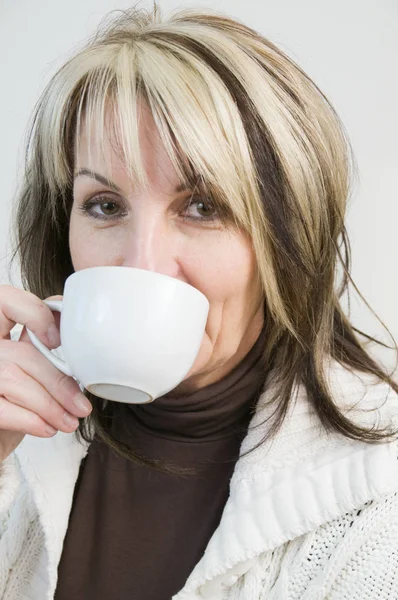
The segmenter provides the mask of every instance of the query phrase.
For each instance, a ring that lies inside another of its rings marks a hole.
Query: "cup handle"
[[[31,341],[34,346],[58,369],[65,374],[69,376],[74,377],[71,369],[67,363],[63,360],[55,356],[37,337],[30,329],[26,327],[26,330]],[[55,311],[62,312],[63,305],[63,301],[59,300],[45,300],[43,301],[51,310]]]

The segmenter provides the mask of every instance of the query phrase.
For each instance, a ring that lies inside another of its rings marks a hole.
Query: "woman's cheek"
[[[99,266],[116,265],[120,264],[120,246],[117,236],[112,236],[111,231],[93,231],[92,227],[87,227],[82,224],[75,224],[71,223],[69,239],[70,251],[72,261],[75,271],[90,267]]]
[[[189,283],[198,289],[212,302],[218,303],[227,301],[234,298],[236,299],[247,292],[247,288],[252,284],[255,267],[252,254],[241,240],[233,244],[229,239],[225,245],[218,243],[201,248],[196,254],[187,252],[182,260],[183,268]]]

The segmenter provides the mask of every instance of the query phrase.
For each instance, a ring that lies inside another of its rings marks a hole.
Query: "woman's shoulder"
[[[275,390],[266,386],[260,398],[241,449],[243,455],[258,444],[259,446],[248,460],[254,462],[262,458],[269,467],[287,464],[319,455],[319,452],[330,450],[354,442],[336,431],[326,431],[322,424],[313,404],[309,400],[304,385],[299,384],[292,392],[287,412],[280,428],[275,435],[269,435],[277,400],[271,401]],[[325,364],[325,377],[335,405],[347,418],[361,426],[380,428],[387,425],[398,429],[398,395],[392,387],[372,374],[351,369],[333,360],[328,360]]]
[[[329,360],[325,368],[326,377],[335,404],[342,413],[349,419],[359,425],[378,429],[390,425],[398,430],[398,394],[388,382],[382,380],[372,373],[364,372],[351,368],[334,360]]]
[[[396,437],[377,444],[351,439],[336,431],[325,430],[313,406],[308,402],[305,389],[299,387],[281,427],[275,435],[269,435],[271,408],[267,403],[267,392],[263,393],[264,409],[260,406],[253,418],[241,448],[241,456],[236,466],[231,485],[231,491],[239,497],[241,492],[247,495],[249,488],[253,494],[261,494],[266,490],[264,497],[271,496],[278,506],[280,490],[284,489],[285,499],[290,494],[293,508],[308,513],[320,511],[326,520],[347,509],[398,490],[398,444]],[[386,425],[398,428],[398,394],[386,383],[378,381],[372,376],[353,372],[340,365],[333,364],[327,373],[336,405],[352,420],[362,425],[380,427]]]

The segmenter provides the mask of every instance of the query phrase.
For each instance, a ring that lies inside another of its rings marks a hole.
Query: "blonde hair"
[[[89,136],[97,136],[99,147],[103,149],[104,131],[109,108],[118,145],[132,179],[145,188],[147,181],[138,146],[138,100],[143,99],[151,110],[163,142],[181,180],[189,186],[200,186],[208,192],[228,223],[247,232],[251,237],[263,291],[267,339],[263,356],[277,383],[274,434],[284,419],[294,385],[301,380],[326,429],[334,429],[351,438],[375,441],[384,439],[385,431],[369,431],[350,422],[334,405],[324,377],[324,356],[330,356],[349,367],[374,374],[398,390],[397,386],[366,351],[340,305],[339,299],[350,280],[350,250],[344,222],[353,171],[353,157],[343,126],[327,98],[295,62],[262,35],[237,20],[209,9],[178,9],[165,18],[156,4],[152,10],[132,8],[103,23],[89,40],[52,78],[38,103],[32,124],[26,173],[17,208],[18,251],[26,287],[42,297],[62,292],[64,281],[73,270],[67,240],[75,151],[84,122]],[[135,460],[138,456],[114,441],[107,432],[106,409],[97,403],[91,417],[81,423],[80,434],[88,437],[86,426],[90,418],[99,437],[123,455]],[[343,282],[336,290],[336,267],[339,260],[343,268]]]

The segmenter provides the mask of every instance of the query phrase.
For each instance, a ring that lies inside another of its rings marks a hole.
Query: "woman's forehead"
[[[120,193],[122,189],[114,182],[120,182],[120,186],[125,188],[127,183],[131,191],[137,191],[137,186],[131,179],[131,173],[127,167],[126,161],[120,149],[111,144],[108,139],[104,140],[103,152],[98,143],[90,143],[86,135],[80,139],[79,149],[75,156],[74,177],[88,177]],[[164,148],[159,145],[155,146],[144,141],[140,144],[140,152],[147,174],[149,184],[160,186],[163,191],[173,193],[178,193],[188,190],[191,186],[181,180]]]

